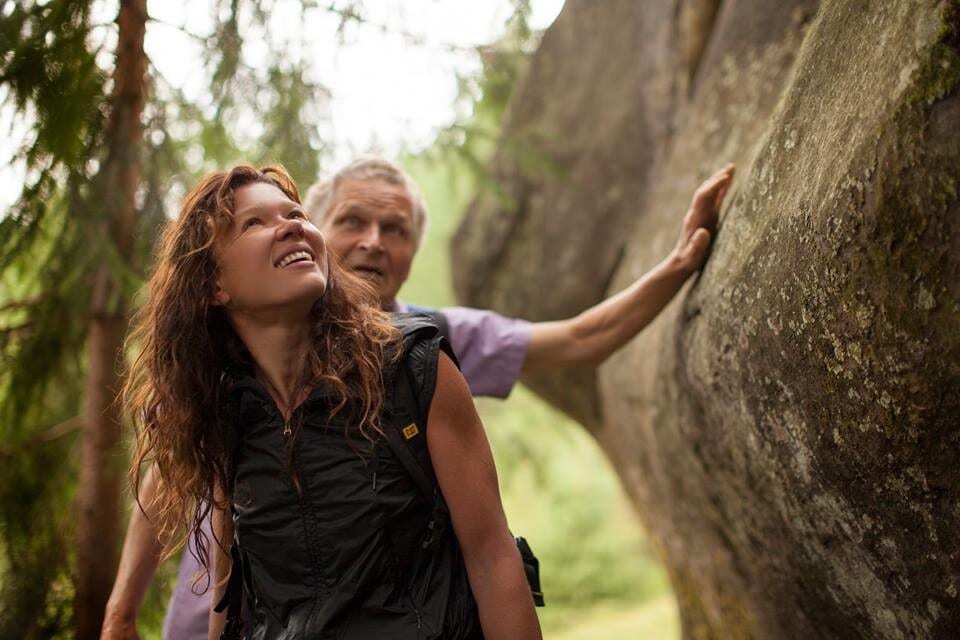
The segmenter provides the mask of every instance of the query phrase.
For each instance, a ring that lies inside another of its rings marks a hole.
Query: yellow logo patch
[[[416,436],[419,432],[417,425],[414,423],[412,423],[407,426],[403,428],[402,432],[406,440],[408,440]]]

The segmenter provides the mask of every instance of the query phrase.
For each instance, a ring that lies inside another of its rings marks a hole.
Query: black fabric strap
[[[419,405],[412,374],[406,361],[397,368],[395,383],[395,391],[397,399],[402,399],[399,405],[407,409],[398,413],[396,422],[388,427],[385,431],[387,442],[395,456],[405,469],[424,496],[431,499],[437,498],[438,488],[414,456],[401,434],[406,419],[412,420],[419,428],[426,438],[426,425],[421,424]]]
[[[408,312],[428,318],[432,323],[436,325],[439,330],[441,336],[450,342],[450,328],[448,320],[445,314],[441,310],[413,305],[408,305]]]
[[[226,589],[220,601],[216,605],[213,611],[220,613],[227,609],[226,620],[224,628],[220,636],[220,640],[242,640],[244,633],[244,625],[242,613],[243,585],[243,571],[238,547],[235,540],[231,547],[231,572]]]
[[[426,419],[421,409],[412,371],[408,359],[404,358],[394,373],[393,385],[395,408],[395,414],[385,430],[386,440],[395,456],[424,496],[433,499],[434,510],[428,526],[429,531],[423,543],[425,548],[431,544],[445,522],[449,522],[449,511],[443,499],[437,482],[432,479],[412,451],[413,445],[404,440],[402,433],[408,419],[412,419],[422,432],[423,441],[415,441],[426,450]],[[515,538],[535,606],[544,607],[544,599],[540,584],[539,573],[539,563],[526,540],[522,538]]]
[[[242,570],[238,550],[235,543],[231,545],[231,572],[226,589],[223,594],[220,600],[215,606],[214,611],[219,613],[239,602],[240,597],[242,594]]]

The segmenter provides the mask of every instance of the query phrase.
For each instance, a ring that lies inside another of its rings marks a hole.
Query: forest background
[[[271,12],[281,3],[218,0],[212,4],[209,33],[151,20],[144,2],[0,2],[0,89],[11,140],[19,142],[10,161],[21,173],[17,193],[4,193],[1,202],[12,203],[0,216],[0,638],[91,637],[107,595],[129,500],[122,465],[130,433],[108,406],[115,385],[110,348],[137,302],[159,226],[176,212],[179,197],[206,171],[241,161],[283,163],[304,188],[345,158],[330,136],[329,105],[338,88],[317,80],[308,57],[291,58],[269,28]],[[676,611],[667,583],[604,456],[581,428],[521,387],[505,402],[479,401],[493,445],[511,528],[527,537],[540,557],[548,607],[540,611],[547,638],[677,637]],[[422,305],[443,306],[455,303],[449,278],[449,239],[467,203],[490,184],[482,170],[500,136],[501,120],[512,90],[539,38],[529,24],[531,1],[514,0],[500,39],[470,51],[482,62],[477,73],[461,77],[456,122],[438,131],[431,144],[400,158],[424,190],[431,212],[431,229],[401,297]],[[177,28],[200,44],[207,91],[197,99],[161,75],[143,51],[144,30]],[[363,2],[303,3],[297,9],[326,11],[338,18],[334,38],[398,28],[373,20]],[[177,563],[165,563],[144,604],[140,630],[144,638],[157,637]],[[428,46],[414,33],[402,32],[411,47]],[[245,51],[253,45],[258,54],[254,65]],[[118,21],[97,22],[103,14],[118,15]]]

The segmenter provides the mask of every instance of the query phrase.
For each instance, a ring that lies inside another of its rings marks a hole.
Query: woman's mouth
[[[275,265],[278,268],[284,268],[292,264],[304,262],[308,262],[313,263],[314,261],[313,256],[308,252],[304,250],[299,250],[290,253],[281,258]]]

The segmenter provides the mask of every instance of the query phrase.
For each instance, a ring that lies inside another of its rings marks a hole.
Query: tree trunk
[[[693,190],[706,175],[731,160],[739,167],[710,258],[703,272],[645,332],[594,373],[575,381],[545,378],[536,387],[548,400],[585,421],[609,456],[663,554],[676,592],[686,638],[948,638],[960,627],[960,509],[960,208],[960,3],[955,0],[854,1],[664,0],[649,3],[570,1],[542,43],[509,111],[505,135],[531,144],[553,164],[547,172],[513,156],[506,141],[494,161],[512,203],[484,196],[473,203],[455,239],[455,282],[462,301],[540,320],[567,316],[625,286],[664,257],[675,241]],[[631,65],[646,71],[616,75]]]
[[[91,312],[88,336],[89,371],[85,387],[85,417],[80,478],[78,487],[77,564],[75,611],[76,637],[81,640],[98,638],[106,604],[117,567],[121,518],[120,497],[126,459],[120,446],[121,416],[115,398],[120,386],[119,369],[122,345],[127,323],[127,308],[123,290],[106,257],[93,280]],[[146,57],[143,46],[147,13],[144,0],[123,0],[117,20],[119,29],[113,92],[106,130],[106,156],[94,186],[104,208],[104,238],[122,262],[129,261],[135,227],[136,193],[140,177],[141,116],[145,94]]]

